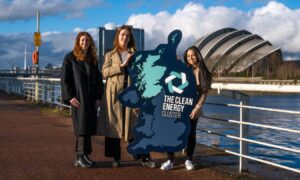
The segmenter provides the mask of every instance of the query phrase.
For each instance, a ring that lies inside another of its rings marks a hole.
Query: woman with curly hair
[[[102,76],[98,68],[98,63],[95,44],[91,36],[88,32],[80,32],[76,38],[73,50],[66,55],[63,62],[61,78],[62,101],[66,104],[71,106],[71,111],[75,136],[76,136],[76,143],[75,147],[76,159],[73,166],[84,168],[88,168],[93,167],[94,163],[88,156],[92,151],[91,140],[91,136],[96,135],[97,119],[97,107],[99,106],[103,91],[103,87]]]

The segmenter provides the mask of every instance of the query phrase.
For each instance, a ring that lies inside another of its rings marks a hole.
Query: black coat
[[[97,122],[95,102],[97,100],[101,100],[103,93],[103,88],[102,75],[99,71],[98,66],[93,64],[86,61],[77,61],[75,57],[71,51],[65,56],[62,68],[61,80],[62,100],[66,105],[70,105],[70,99],[76,97],[80,103],[80,105],[78,108],[71,106],[72,112],[72,117],[74,129],[75,136],[90,135],[95,135],[96,131]]]

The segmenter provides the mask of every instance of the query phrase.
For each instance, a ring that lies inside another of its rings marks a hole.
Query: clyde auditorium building
[[[257,35],[245,30],[239,30],[232,28],[224,28],[202,37],[193,44],[198,47],[209,70],[213,73],[217,75],[232,75],[255,76],[259,76],[270,77],[276,74],[276,70],[283,62],[281,49],[277,47],[273,47],[270,42]]]

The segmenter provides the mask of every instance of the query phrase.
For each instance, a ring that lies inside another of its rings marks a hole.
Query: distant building
[[[106,29],[103,27],[99,27],[99,44],[98,48],[99,62],[100,66],[102,66],[104,60],[104,56],[106,52],[107,52],[113,48],[113,44],[116,31],[116,29],[110,30]],[[134,37],[137,51],[144,50],[144,29],[137,28],[133,28],[132,26],[132,33]]]
[[[280,79],[285,79],[283,80],[290,79],[300,79],[300,60],[295,60],[291,61],[284,61],[283,64],[281,64],[277,70],[277,78]]]
[[[277,69],[283,62],[281,49],[279,47],[275,47],[268,41],[257,35],[245,30],[237,30],[233,28],[224,28],[211,33],[204,36],[197,40],[194,44],[199,49],[208,68],[211,72],[218,76],[234,76],[232,75],[252,76],[273,77],[276,75]]]

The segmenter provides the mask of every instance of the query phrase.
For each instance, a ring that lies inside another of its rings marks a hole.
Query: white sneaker
[[[194,170],[195,168],[192,162],[193,161],[187,160],[186,159],[185,166],[187,170]]]
[[[162,164],[160,169],[163,170],[168,170],[173,169],[173,163],[169,160],[167,161]]]

